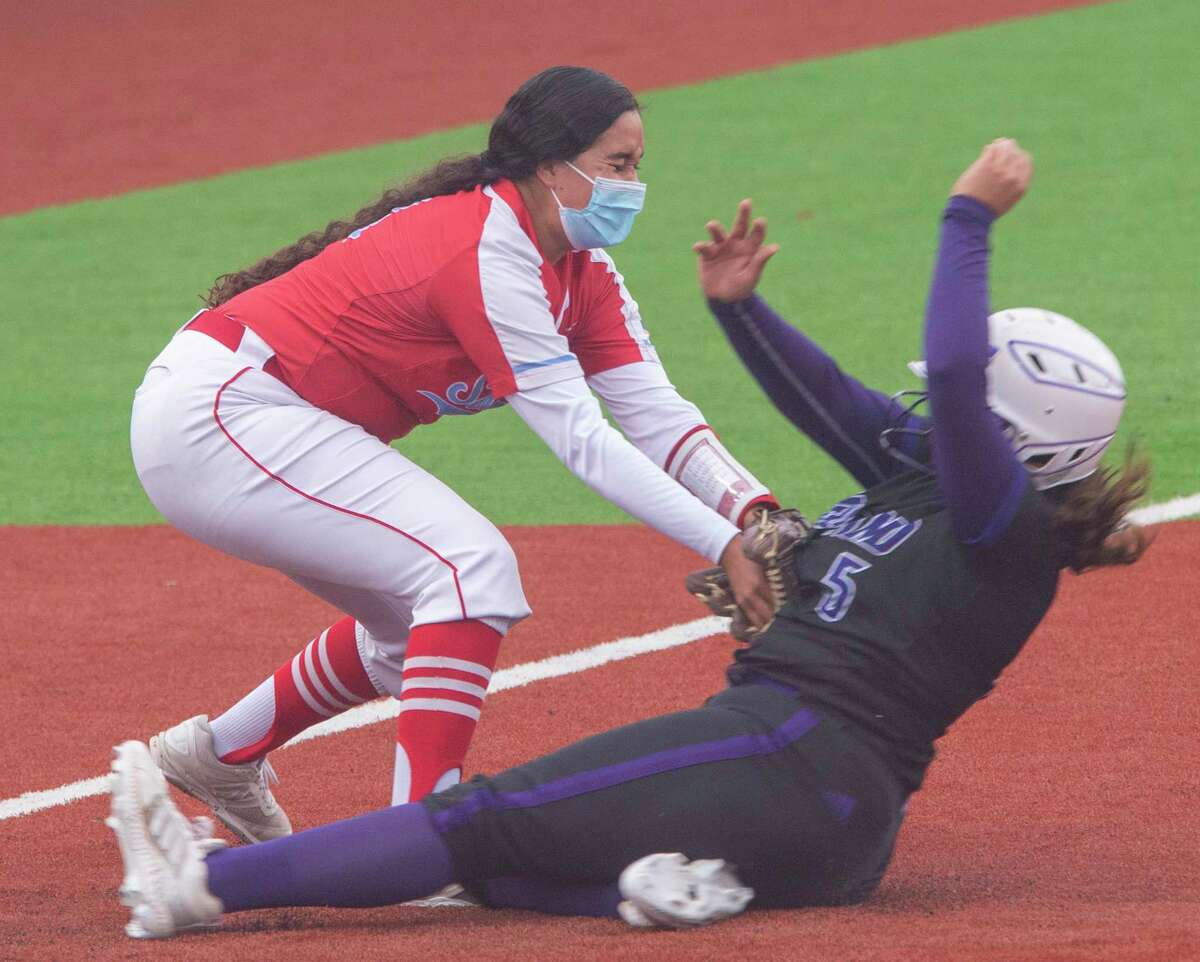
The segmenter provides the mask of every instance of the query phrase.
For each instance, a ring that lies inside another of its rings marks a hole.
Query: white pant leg
[[[328,588],[319,592],[365,625],[376,639],[399,643],[415,625],[476,618],[503,631],[529,614],[512,550],[495,526],[429,473],[359,427],[312,406],[281,383],[201,332],[181,331],[153,363],[135,397],[131,433],[135,468],[151,501],[169,521],[201,541],[246,560],[279,569],[295,579],[354,589],[337,598]]]
[[[356,642],[360,659],[376,691],[399,697],[402,691],[404,663],[412,615],[396,596],[386,596],[364,589],[321,581],[289,573],[289,577],[302,587],[345,612],[352,612],[356,622]],[[488,621],[502,633],[507,622],[497,624],[493,618]]]

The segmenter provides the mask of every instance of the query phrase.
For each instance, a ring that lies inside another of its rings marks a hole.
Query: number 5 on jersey
[[[855,598],[857,587],[854,576],[870,568],[871,564],[849,551],[839,553],[821,580],[821,584],[826,586],[827,590],[816,608],[817,615],[827,622],[838,622],[844,618]]]

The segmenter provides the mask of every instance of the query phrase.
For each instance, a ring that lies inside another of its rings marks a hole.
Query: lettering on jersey
[[[814,526],[821,530],[830,530],[838,528],[852,521],[862,509],[866,502],[865,494],[860,493],[843,499],[829,509],[817,519]]]
[[[822,620],[832,623],[842,620],[845,616],[856,597],[857,585],[854,576],[870,569],[872,564],[850,552],[840,552],[820,582],[827,588],[816,609],[816,613]]]
[[[435,404],[439,416],[456,415],[470,415],[495,407],[501,406],[506,402],[494,398],[487,389],[485,376],[481,374],[469,388],[465,381],[454,382],[445,389],[445,396],[430,391],[420,390],[420,394]]]
[[[921,519],[910,521],[893,510],[865,516],[861,515],[867,498],[861,493],[842,500],[827,511],[817,520],[815,527],[831,537],[838,538],[859,546],[877,557],[887,555],[899,547],[921,528]]]

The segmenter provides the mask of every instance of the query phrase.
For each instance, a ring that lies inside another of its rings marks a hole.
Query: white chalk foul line
[[[497,671],[489,684],[489,694],[524,686],[534,682],[581,672],[612,662],[687,644],[726,630],[727,620],[710,617],[676,625],[648,634],[621,639]],[[47,790],[28,792],[0,802],[0,821],[32,813],[108,792],[108,776],[99,776]],[[396,717],[399,703],[392,699],[383,699],[357,707],[300,733],[283,748],[312,739],[332,735]],[[1200,493],[1140,508],[1130,513],[1130,519],[1138,524],[1152,525],[1200,514]]]
[[[566,676],[644,654],[680,646],[726,631],[728,619],[708,617],[668,627],[651,633],[609,642],[496,671],[492,677],[488,690],[490,694],[521,687],[540,681]],[[48,790],[29,792],[0,801],[0,821],[29,814],[109,792],[107,775],[75,782]],[[283,749],[308,740],[333,735],[395,717],[399,714],[399,704],[395,699],[387,698],[356,707],[304,731],[284,745]]]
[[[51,807],[68,804],[85,798],[108,793],[109,789],[108,776],[99,776],[68,784],[54,789],[30,792],[3,801],[0,805],[0,820],[26,815]]]
[[[1129,518],[1137,524],[1150,525],[1181,519],[1194,515],[1200,514],[1200,493],[1192,495],[1180,497],[1161,503],[1149,505],[1130,512]]]

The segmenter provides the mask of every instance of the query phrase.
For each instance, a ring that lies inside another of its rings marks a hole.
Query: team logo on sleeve
[[[481,374],[470,387],[465,381],[454,382],[447,387],[443,396],[431,391],[420,390],[417,392],[436,405],[438,416],[457,415],[470,415],[505,404],[503,399],[498,400],[491,395],[487,388],[485,376]]]

